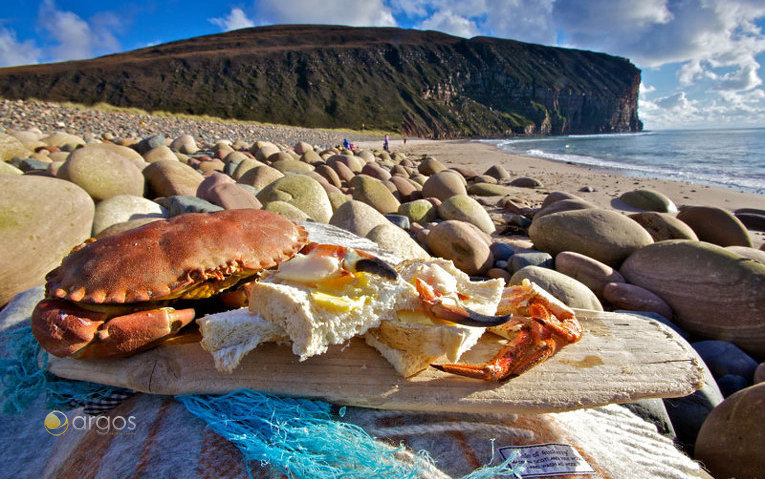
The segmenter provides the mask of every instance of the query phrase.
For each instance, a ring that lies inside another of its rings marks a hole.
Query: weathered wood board
[[[345,345],[331,348],[326,354],[300,362],[287,346],[272,344],[261,345],[245,357],[239,368],[230,375],[218,373],[211,357],[197,342],[178,341],[126,359],[97,361],[50,358],[50,372],[62,377],[120,386],[155,394],[223,393],[243,388],[278,394],[322,399],[336,404],[384,409],[490,413],[543,413],[634,401],[641,398],[685,396],[700,388],[703,382],[703,367],[696,354],[678,335],[659,323],[628,315],[579,310],[577,316],[583,325],[584,335],[580,342],[566,347],[551,359],[522,375],[501,383],[486,382],[446,374],[432,368],[409,380],[400,377],[383,357],[357,337]],[[501,345],[501,339],[487,334],[465,358],[470,362],[480,362],[493,354]]]

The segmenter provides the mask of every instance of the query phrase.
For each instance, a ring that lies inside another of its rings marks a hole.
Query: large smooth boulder
[[[435,197],[443,201],[455,195],[467,195],[465,179],[458,173],[451,170],[444,170],[430,176],[425,182],[423,186],[422,193],[424,197]]]
[[[93,236],[97,236],[106,229],[117,223],[123,223],[133,219],[146,218],[150,218],[159,219],[168,217],[168,213],[165,208],[153,201],[139,196],[125,195],[118,195],[106,199],[98,203],[96,207],[93,223]]]
[[[573,251],[595,259],[615,268],[628,256],[635,251],[654,242],[650,234],[637,223],[617,212],[598,208],[565,211],[547,215],[540,218],[535,217],[529,229],[529,235],[536,248],[549,253],[554,256],[563,251]]]
[[[765,384],[761,383],[737,392],[726,399],[709,414],[699,432],[695,446],[695,459],[699,460],[716,478],[750,478],[765,477],[765,456],[763,449],[765,438]]]
[[[473,198],[465,194],[460,194],[449,197],[438,206],[437,211],[441,219],[448,220],[458,220],[467,222],[473,224],[486,233],[491,234],[497,231],[494,223],[486,210]]]
[[[204,179],[202,175],[191,167],[179,161],[167,160],[162,160],[151,164],[143,170],[143,174],[147,182],[154,197],[185,196],[195,196],[198,188]]]
[[[481,231],[471,223],[455,220],[448,220],[437,224],[431,229],[426,239],[426,244],[432,255],[452,260],[455,266],[469,275],[484,275],[493,265],[494,259],[490,249],[490,242],[486,241]]]
[[[570,307],[600,311],[604,311],[600,302],[593,292],[586,286],[578,281],[570,277],[551,269],[537,266],[528,266],[519,270],[513,274],[510,280],[510,285],[520,285],[525,278],[533,282]]]
[[[331,218],[328,224],[344,229],[362,237],[366,237],[369,232],[378,225],[390,223],[388,219],[372,207],[365,203],[355,200],[349,200],[338,206]]]
[[[691,227],[671,214],[652,211],[647,211],[629,215],[629,218],[635,221],[643,227],[651,235],[655,242],[672,239],[681,239],[698,240],[698,237]]]
[[[197,190],[197,196],[221,207],[225,209],[259,209],[263,206],[258,199],[229,176],[219,172],[212,172],[205,175],[205,179],[200,184]]]
[[[257,199],[264,205],[272,201],[284,201],[291,204],[304,212],[313,220],[322,223],[327,223],[333,215],[332,206],[326,192],[319,182],[310,176],[295,174],[290,174],[274,181],[262,189],[257,195]]]
[[[657,191],[649,189],[639,189],[623,193],[620,197],[620,200],[632,207],[642,210],[669,213],[677,213],[677,206],[665,195]]]
[[[5,305],[15,294],[44,283],[46,274],[58,265],[71,249],[90,237],[95,208],[92,198],[80,187],[73,183],[59,179],[40,176],[0,175],[0,263],[0,305]]]
[[[274,181],[285,176],[283,173],[276,169],[264,164],[259,164],[246,171],[237,181],[239,183],[248,185],[253,187],[259,191]]]
[[[111,150],[103,145],[91,144],[73,151],[58,171],[57,176],[75,183],[90,194],[96,202],[113,196],[124,195],[143,196],[145,181],[141,171],[130,159]]]
[[[732,213],[722,208],[706,206],[683,207],[676,217],[690,226],[701,241],[704,241],[722,246],[752,246],[752,241],[745,225]]]
[[[603,289],[606,284],[611,283],[621,283],[625,282],[624,277],[612,267],[590,257],[570,251],[565,251],[556,255],[554,264],[556,271],[573,278],[582,283],[592,290],[599,298],[603,298]]]
[[[391,251],[398,256],[405,259],[409,259],[420,258],[425,259],[430,258],[430,254],[426,251],[405,231],[399,227],[391,223],[384,223],[373,228],[365,237],[373,241],[383,248]]]
[[[352,196],[354,200],[361,201],[371,206],[383,214],[397,213],[400,205],[400,203],[389,189],[385,185],[381,180],[364,174],[358,174],[351,180],[350,185],[354,188]]]
[[[672,311],[668,304],[654,293],[646,289],[639,286],[623,282],[612,282],[604,285],[602,292],[602,297],[616,308],[620,309],[636,311],[647,311],[656,313],[668,319],[672,319]]]
[[[652,291],[669,304],[675,314],[675,322],[689,332],[704,338],[731,341],[754,356],[765,355],[765,269],[765,265],[745,258],[724,248],[705,242],[686,240],[668,240],[649,245],[634,252],[622,265],[619,271],[631,283]]]

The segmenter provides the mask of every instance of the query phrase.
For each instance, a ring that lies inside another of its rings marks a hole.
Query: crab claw
[[[388,280],[395,281],[399,276],[395,269],[382,260],[364,251],[336,245],[311,243],[302,249],[301,254],[280,265],[276,274],[278,278],[305,284],[316,284],[333,277],[350,276],[358,272],[365,272],[373,274]]]
[[[496,316],[485,315],[472,310],[462,305],[457,296],[452,295],[446,296],[439,292],[428,282],[419,277],[414,280],[416,289],[427,312],[436,318],[467,326],[482,327],[498,326],[504,324],[512,318],[512,314]]]

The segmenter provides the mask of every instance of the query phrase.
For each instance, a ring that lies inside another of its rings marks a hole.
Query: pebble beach
[[[502,278],[510,285],[529,278],[572,307],[602,311],[620,311],[663,322],[692,344],[712,374],[694,397],[667,399],[664,417],[674,425],[677,446],[688,454],[742,445],[723,444],[723,431],[736,430],[743,437],[753,437],[762,422],[746,417],[719,419],[712,413],[730,397],[742,404],[762,401],[765,394],[765,196],[669,180],[623,177],[601,169],[509,154],[489,144],[472,141],[437,141],[391,136],[389,152],[383,150],[383,136],[350,131],[339,131],[95,109],[46,102],[1,100],[0,105],[0,252],[4,266],[0,279],[0,306],[17,294],[44,283],[45,274],[58,265],[69,250],[89,237],[101,237],[177,214],[237,208],[265,208],[293,220],[328,223],[374,241],[402,257],[443,256],[474,278]],[[347,138],[354,150],[342,147]]]

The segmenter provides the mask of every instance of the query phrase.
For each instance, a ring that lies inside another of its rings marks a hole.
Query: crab
[[[501,381],[520,374],[545,361],[566,345],[580,341],[582,334],[581,326],[572,309],[533,282],[525,280],[519,285],[510,286],[504,289],[496,316],[485,316],[477,314],[461,306],[458,293],[450,298],[442,296],[432,284],[419,279],[415,285],[428,311],[435,316],[463,325],[488,327],[490,331],[508,339],[508,343],[498,351],[492,359],[482,365],[462,364],[433,364],[435,368],[448,373],[490,381]]]
[[[152,347],[175,334],[195,318],[194,308],[174,309],[169,305],[182,300],[194,300],[208,298],[254,278],[264,269],[271,268],[295,256],[309,241],[305,229],[274,213],[252,208],[204,213],[190,213],[151,223],[138,228],[81,245],[63,259],[61,265],[46,275],[46,297],[34,309],[31,320],[33,333],[40,344],[55,357],[104,358],[128,356]]]

